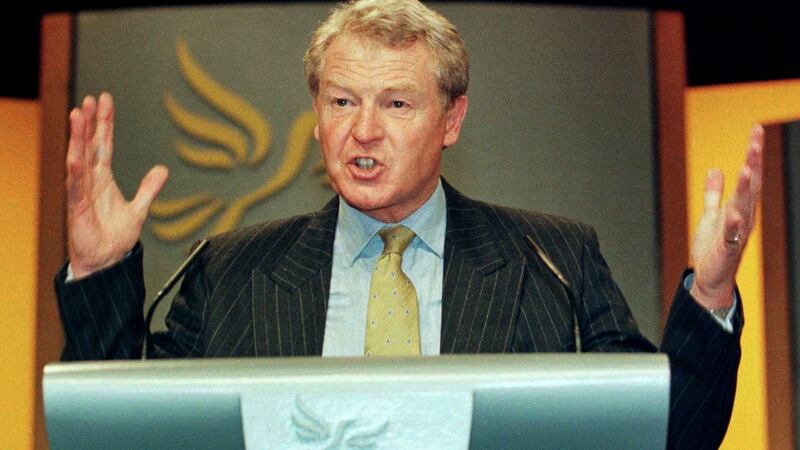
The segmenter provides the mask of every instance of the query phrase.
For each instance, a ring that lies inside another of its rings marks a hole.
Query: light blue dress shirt
[[[368,298],[372,271],[383,250],[383,243],[377,232],[382,228],[393,225],[380,222],[353,208],[340,197],[340,203],[333,251],[332,272],[323,346],[323,356],[363,356],[364,350]],[[440,351],[444,245],[446,226],[446,202],[441,182],[424,205],[400,223],[415,232],[416,236],[403,254],[402,269],[411,280],[416,290],[419,304],[421,355],[438,355]]]

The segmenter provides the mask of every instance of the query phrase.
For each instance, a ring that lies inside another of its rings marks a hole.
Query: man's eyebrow
[[[414,83],[406,81],[401,81],[396,84],[390,82],[381,90],[380,95],[385,95],[406,94],[418,96],[421,92],[420,86]],[[355,95],[356,90],[347,86],[347,83],[343,83],[339,82],[335,79],[330,78],[321,84],[321,88],[328,90],[333,90],[342,91],[348,94]]]
[[[322,87],[329,89],[333,89],[345,91],[348,93],[352,93],[351,89],[341,84],[331,80],[328,80],[321,84],[321,88]]]

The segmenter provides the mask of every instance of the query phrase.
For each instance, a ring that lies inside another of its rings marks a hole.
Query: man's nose
[[[368,105],[364,104],[359,110],[357,121],[354,128],[353,133],[354,138],[361,144],[367,144],[382,139],[384,135],[384,130],[379,108],[375,105]]]

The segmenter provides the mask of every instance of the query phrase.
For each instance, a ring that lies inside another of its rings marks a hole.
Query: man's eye
[[[398,100],[393,100],[391,103],[392,108],[401,109],[405,107],[406,106],[406,102]]]
[[[344,107],[348,105],[349,103],[347,99],[336,99],[335,102],[336,105],[340,107]]]

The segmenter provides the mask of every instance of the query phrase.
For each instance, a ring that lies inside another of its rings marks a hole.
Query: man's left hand
[[[717,169],[710,170],[706,178],[704,196],[704,209],[691,250],[695,273],[695,278],[690,293],[695,300],[706,309],[724,308],[732,305],[735,277],[743,252],[755,222],[755,212],[762,184],[762,159],[764,136],[764,129],[759,125],[755,125],[752,130],[744,164],[740,172],[734,194],[721,206],[724,179],[722,172]]]

